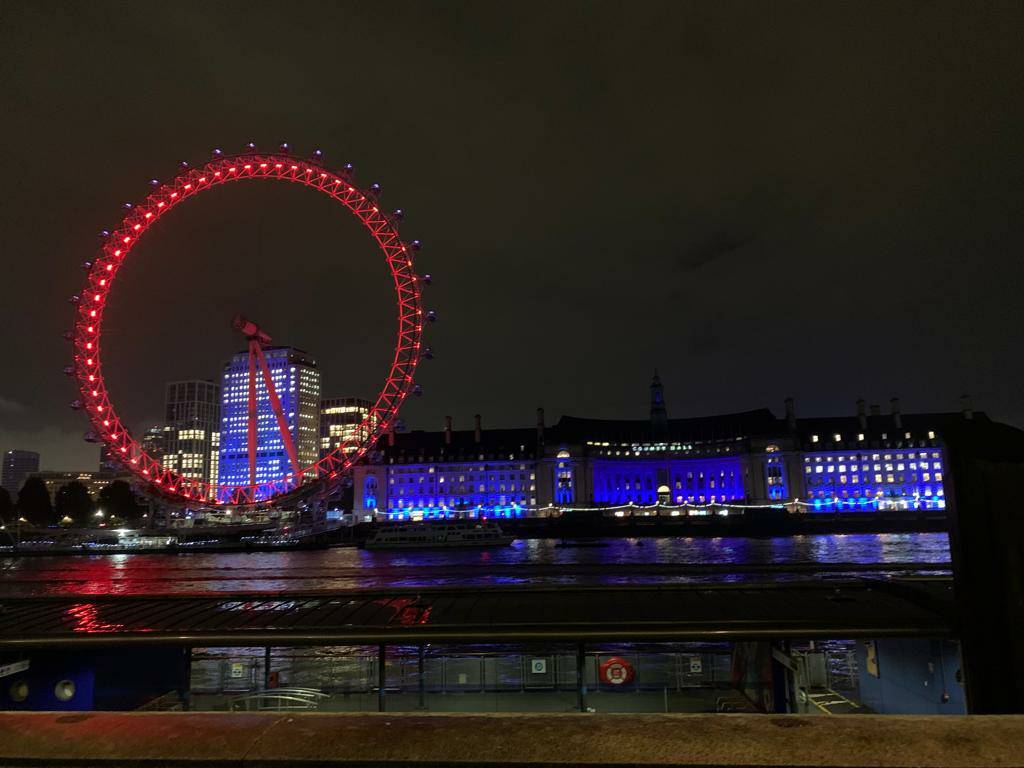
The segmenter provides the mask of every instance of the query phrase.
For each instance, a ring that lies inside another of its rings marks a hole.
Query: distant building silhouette
[[[24,450],[10,450],[5,452],[3,457],[2,478],[0,485],[7,490],[12,499],[16,500],[18,492],[29,475],[39,471],[40,453]]]

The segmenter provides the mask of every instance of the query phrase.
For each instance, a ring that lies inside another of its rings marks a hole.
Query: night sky
[[[94,469],[98,449],[81,442],[88,421],[66,407],[76,391],[61,371],[72,353],[61,337],[74,318],[67,297],[82,287],[81,264],[99,248],[98,230],[118,224],[122,202],[142,200],[151,177],[169,179],[180,161],[203,162],[213,147],[239,151],[249,139],[269,150],[285,139],[302,154],[322,147],[329,166],[353,162],[360,183],[381,182],[385,206],[407,209],[403,235],[425,242],[418,266],[436,278],[425,299],[441,317],[427,339],[438,355],[420,370],[424,396],[402,410],[409,428],[439,428],[446,413],[463,429],[481,412],[485,426],[528,426],[540,404],[552,421],[561,415],[644,418],[651,373],[660,370],[671,417],[772,406],[793,395],[800,415],[852,414],[856,397],[883,403],[898,394],[906,411],[954,410],[963,392],[992,417],[1023,426],[1021,330],[1024,325],[1024,139],[1024,4],[1007,3],[755,2],[648,3],[0,2],[0,153],[3,298],[0,302],[0,448],[39,449],[47,469]],[[239,345],[228,324],[237,310],[254,317],[280,342],[308,349],[322,362],[326,394],[375,396],[390,360],[395,310],[384,260],[353,217],[325,198],[296,186],[253,183],[214,190],[178,209],[147,234],[117,279],[105,325],[104,365],[118,409],[138,433],[161,418],[164,381],[213,377]]]

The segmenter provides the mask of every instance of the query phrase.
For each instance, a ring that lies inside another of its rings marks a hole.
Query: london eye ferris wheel
[[[272,153],[260,152],[251,142],[241,153],[230,155],[214,149],[212,159],[196,168],[184,162],[176,176],[165,184],[153,179],[150,194],[138,205],[126,205],[126,215],[115,229],[103,232],[104,242],[93,259],[83,264],[86,274],[84,290],[70,299],[77,307],[74,329],[67,335],[74,345],[74,364],[64,370],[76,379],[80,395],[71,405],[86,412],[94,430],[88,437],[107,446],[109,453],[155,495],[181,504],[241,506],[279,502],[336,482],[391,429],[407,395],[420,392],[413,378],[420,360],[431,354],[422,341],[425,321],[434,320],[434,312],[422,309],[421,293],[431,276],[416,273],[413,259],[420,241],[404,241],[397,229],[404,212],[381,210],[379,184],[363,189],[354,182],[351,164],[334,171],[325,166],[319,149],[309,158],[298,158],[285,143]],[[376,399],[352,438],[309,465],[301,465],[263,351],[271,339],[256,323],[237,315],[233,324],[249,343],[247,448],[249,472],[247,482],[228,484],[185,476],[162,465],[160,459],[147,453],[118,414],[104,379],[102,352],[104,312],[119,271],[138,242],[171,210],[211,188],[236,182],[261,180],[294,183],[328,196],[358,219],[384,256],[392,278],[397,315],[397,327],[390,369]],[[288,457],[287,468],[280,477],[257,479],[257,390],[265,391]]]

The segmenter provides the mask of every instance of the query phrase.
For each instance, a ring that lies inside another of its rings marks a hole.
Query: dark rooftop
[[[867,443],[903,441],[905,432],[911,432],[915,444],[925,440],[928,433],[934,431],[941,440],[946,433],[961,434],[964,430],[1010,441],[1021,439],[1020,430],[993,422],[983,412],[974,412],[970,421],[960,412],[926,413],[901,413],[899,427],[892,413],[865,415],[863,425],[856,413],[838,416],[798,418],[792,431],[785,418],[777,418],[768,407],[742,412],[690,418],[668,419],[667,434],[658,442],[675,443],[717,443],[746,439],[781,439],[792,435],[805,445],[811,443],[813,434],[821,437],[824,448],[834,434],[841,434],[846,441],[855,441],[862,432]],[[478,459],[481,452],[489,458],[531,458],[538,453],[538,428],[490,429],[483,425],[478,442],[475,430],[417,431],[395,434],[393,446],[384,441],[378,446],[387,456],[401,461],[420,460],[454,461]],[[543,442],[549,448],[559,445],[581,445],[591,440],[623,444],[652,442],[652,427],[650,419],[626,420],[598,419],[562,416],[556,424],[544,427]]]
[[[666,441],[677,442],[718,441],[765,434],[779,434],[780,423],[768,408],[741,412],[681,419],[669,418]],[[596,439],[623,442],[646,442],[652,440],[650,420],[607,420],[563,416],[553,430],[555,441],[580,442]],[[785,434],[785,422],[782,422],[781,434]]]

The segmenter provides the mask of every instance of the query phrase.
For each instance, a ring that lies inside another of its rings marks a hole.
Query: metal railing
[[[330,697],[321,691],[309,688],[278,688],[258,691],[253,693],[235,697],[230,701],[229,706],[230,711],[291,711],[314,710],[318,709],[322,700]]]

